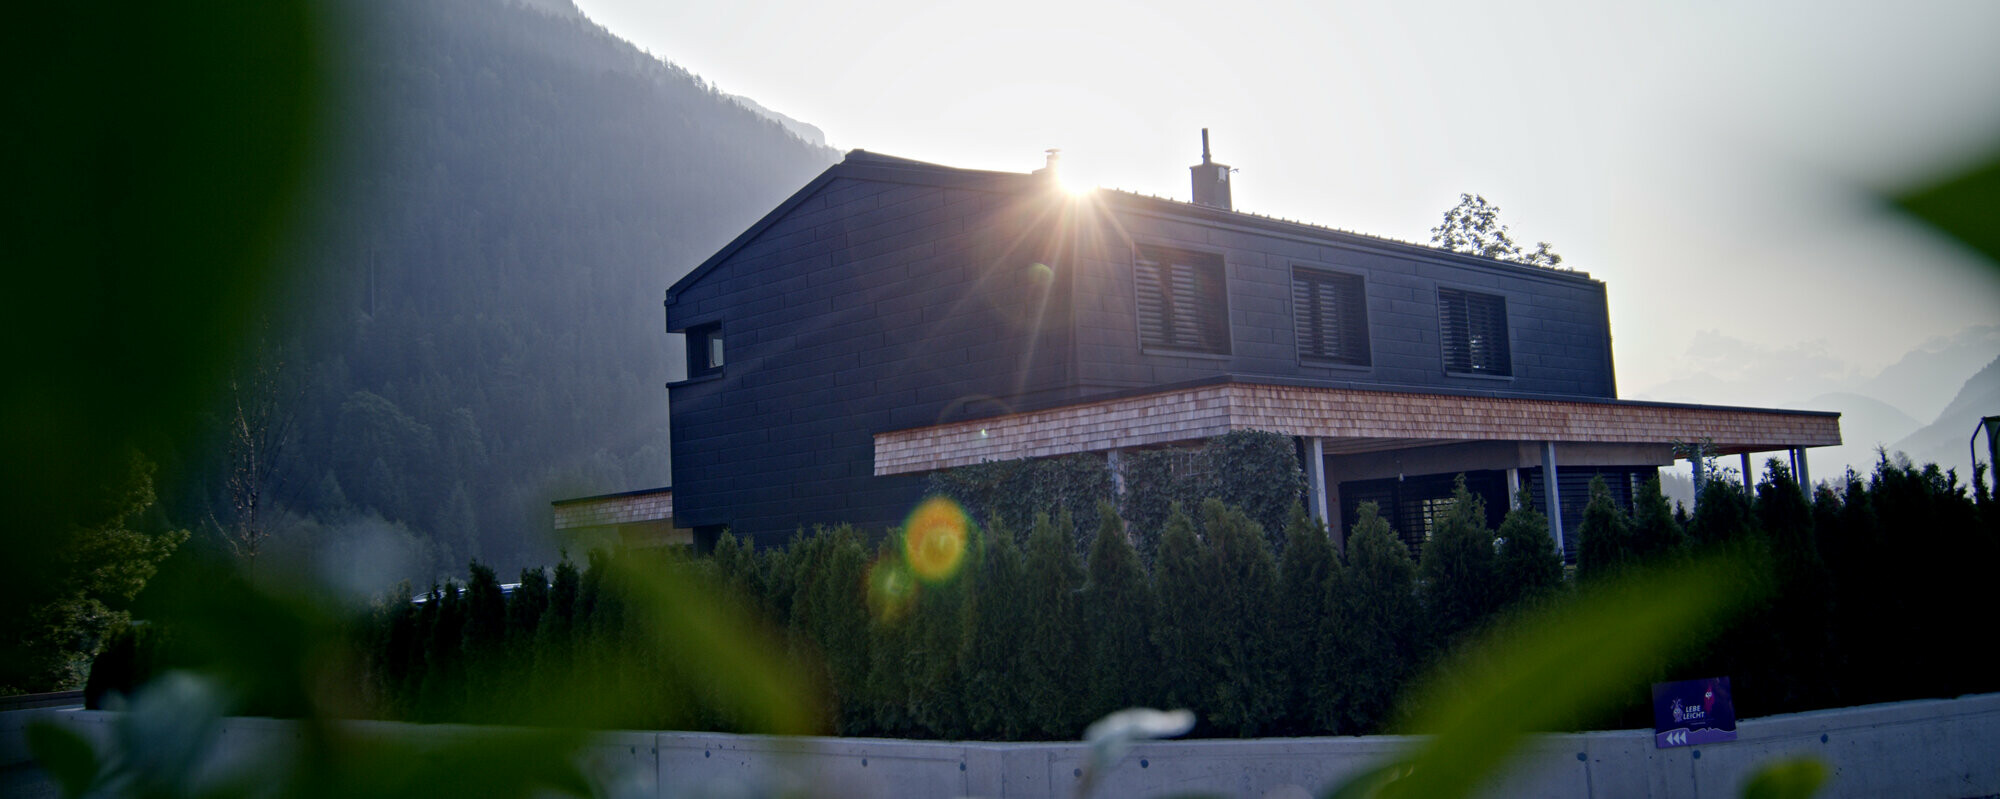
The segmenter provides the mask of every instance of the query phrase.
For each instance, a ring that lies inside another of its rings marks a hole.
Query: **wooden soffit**
[[[1491,440],[1655,444],[1702,441],[1717,455],[1841,444],[1838,413],[1637,402],[1503,398],[1228,382],[1062,406],[1036,411],[874,434],[874,472],[877,476],[922,472],[993,461],[1159,446],[1195,441],[1240,429],[1326,439],[1334,452],[1366,452],[1455,442]]]

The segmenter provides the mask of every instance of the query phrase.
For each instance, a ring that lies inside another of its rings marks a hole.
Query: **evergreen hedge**
[[[1034,515],[1024,549],[1005,518],[967,527],[963,559],[946,580],[906,582],[893,597],[871,596],[871,578],[899,565],[900,533],[869,540],[851,526],[818,530],[758,553],[726,534],[709,558],[666,557],[712,585],[715,603],[742,603],[780,632],[793,661],[809,664],[826,700],[823,717],[839,734],[1014,740],[1076,737],[1089,720],[1116,706],[1190,707],[1206,735],[1366,733],[1393,729],[1399,701],[1413,678],[1496,617],[1568,592],[1545,520],[1529,508],[1510,511],[1496,536],[1468,494],[1445,509],[1418,563],[1372,505],[1363,505],[1341,554],[1301,509],[1287,509],[1284,555],[1273,559],[1263,527],[1243,509],[1205,500],[1192,515],[1170,502],[1153,565],[1145,566],[1131,545],[1138,533],[1107,504],[1093,507],[1088,560],[1080,558],[1064,513]],[[1983,637],[1963,620],[1991,618],[2000,605],[1979,577],[2000,553],[2000,515],[1991,499],[1975,500],[1951,473],[1884,460],[1869,477],[1843,475],[1807,497],[1783,468],[1772,468],[1754,494],[1724,481],[1709,482],[1683,536],[1654,488],[1642,489],[1631,513],[1597,502],[1586,516],[1587,565],[1576,580],[1597,580],[1598,564],[1640,564],[1726,546],[1760,548],[1771,554],[1768,598],[1681,662],[1661,665],[1659,679],[1731,675],[1740,716],[1995,690],[2000,680],[1983,659]],[[699,676],[645,665],[669,662],[623,608],[625,587],[603,576],[616,559],[661,555],[593,553],[584,568],[565,559],[549,572],[524,572],[521,588],[502,599],[493,572],[475,563],[467,583],[435,586],[419,604],[402,594],[381,603],[356,637],[368,647],[363,668],[373,715],[406,720],[504,722],[537,716],[533,692],[496,692],[502,686],[581,675],[630,708],[621,723],[739,729]],[[113,671],[157,667],[165,658],[145,643],[172,637],[158,630],[113,645],[93,685],[132,685]],[[1635,685],[1632,704],[1607,723],[1645,725],[1644,685]]]

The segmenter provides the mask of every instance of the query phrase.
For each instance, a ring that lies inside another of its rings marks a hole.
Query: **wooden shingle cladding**
[[[642,491],[562,500],[552,503],[555,530],[595,527],[641,522],[670,520],[674,517],[673,490],[664,488]]]
[[[552,503],[554,530],[571,544],[581,549],[603,546],[622,546],[634,548],[695,545],[694,532],[675,523],[673,490],[669,487],[645,490],[561,500]]]
[[[1580,401],[1414,393],[1225,382],[984,419],[880,433],[875,436],[875,474],[888,475],[929,471],[992,461],[1166,445],[1203,439],[1237,430],[1255,430],[1328,440],[1333,451],[1356,452],[1466,441],[1534,441],[1642,444],[1662,444],[1675,441],[1708,441],[1720,454],[1839,445],[1838,414],[1814,412],[1609,401]]]

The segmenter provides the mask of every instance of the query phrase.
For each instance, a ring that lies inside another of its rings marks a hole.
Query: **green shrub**
[[[1302,505],[1295,504],[1284,529],[1285,545],[1279,568],[1278,606],[1274,624],[1275,648],[1284,692],[1281,705],[1283,711],[1275,726],[1285,734],[1307,734],[1315,729],[1310,692],[1316,672],[1320,639],[1327,621],[1326,600],[1329,582],[1336,579],[1340,564],[1333,551],[1325,524],[1312,520]]]
[[[1441,646],[1451,646],[1467,633],[1482,626],[1497,607],[1494,534],[1487,528],[1484,500],[1468,492],[1463,474],[1457,478],[1451,502],[1434,518],[1432,534],[1422,548],[1419,569],[1430,629],[1430,637]]]
[[[1278,671],[1278,648],[1273,626],[1277,605],[1276,569],[1261,526],[1242,511],[1211,497],[1202,506],[1209,576],[1214,580],[1206,598],[1202,623],[1213,635],[1211,647],[1203,654],[1211,660],[1215,680],[1211,683],[1208,720],[1216,727],[1246,737],[1255,735],[1280,714],[1285,692],[1278,687],[1285,677]]]
[[[1557,591],[1563,580],[1562,556],[1555,548],[1547,517],[1532,507],[1528,492],[1524,489],[1517,498],[1516,506],[1507,513],[1497,534],[1496,571],[1496,603],[1502,608],[1540,601]]]
[[[1086,549],[1095,529],[1090,523],[1098,503],[1113,497],[1113,481],[1104,456],[1096,454],[1076,454],[1045,458],[996,461],[935,472],[929,477],[927,493],[951,497],[980,523],[991,527],[998,518],[1016,525],[1033,519],[1038,512],[1054,516],[1064,513],[1083,528],[1071,528],[1070,537],[1079,544],[1078,556]]]
[[[1165,522],[1154,575],[1160,615],[1152,636],[1159,651],[1165,706],[1188,708],[1204,719],[1209,716],[1209,687],[1217,679],[1209,657],[1217,631],[1208,626],[1208,610],[1215,584],[1202,544],[1195,534],[1193,521],[1175,504]]]
[[[1065,509],[1053,520],[1046,514],[1037,515],[1026,549],[1025,590],[1029,619],[1025,637],[1019,640],[1024,654],[1019,678],[1023,684],[1022,711],[1027,718],[1026,726],[1036,735],[1058,739],[1077,738],[1087,719],[1077,689],[1083,684],[1078,678],[1084,665],[1078,592],[1084,577],[1070,533],[1074,526]]]
[[[1235,431],[1207,440],[1202,450],[1202,479],[1197,491],[1201,499],[1216,498],[1239,509],[1266,534],[1266,545],[1282,556],[1280,531],[1286,523],[1292,508],[1299,503],[1306,486],[1295,443],[1291,437],[1263,431]]]
[[[1632,564],[1635,558],[1630,522],[1624,510],[1618,506],[1602,476],[1595,475],[1590,482],[1590,498],[1578,528],[1577,564],[1579,579],[1594,579],[1610,575]],[[1711,481],[1712,486],[1721,481]]]
[[[1643,482],[1634,498],[1631,544],[1634,557],[1641,563],[1653,564],[1664,558],[1680,552],[1686,547],[1686,533],[1675,517],[1670,504],[1664,496],[1659,478],[1655,475]]]
[[[1013,533],[1002,526],[975,530],[976,538],[969,546],[968,567],[973,586],[964,618],[968,629],[963,641],[964,655],[960,665],[966,690],[966,724],[974,737],[1019,741],[1026,731],[1021,711],[1023,650],[1020,645],[1030,621],[1025,566]]]
[[[1357,734],[1381,731],[1400,693],[1420,664],[1417,643],[1422,632],[1422,610],[1415,593],[1415,570],[1405,545],[1381,516],[1374,502],[1361,503],[1349,537],[1346,566],[1329,585],[1329,632],[1321,638],[1322,682],[1315,713],[1322,728],[1341,734]]]
[[[1083,717],[1094,719],[1122,708],[1157,704],[1157,658],[1150,634],[1156,622],[1155,595],[1136,553],[1126,537],[1123,523],[1110,503],[1099,504],[1099,525],[1086,567],[1087,578],[1080,595],[1083,613],[1088,667]]]

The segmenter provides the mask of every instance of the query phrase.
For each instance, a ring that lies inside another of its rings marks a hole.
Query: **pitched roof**
[[[797,191],[667,289],[665,301],[670,306],[680,292],[700,279],[832,182],[841,178],[1012,193],[1043,190],[1046,185],[1040,177],[1031,174],[958,168],[855,149]],[[1553,269],[1496,260],[1488,257],[1454,252],[1404,241],[1250,213],[1225,209],[1113,189],[1099,189],[1094,196],[1129,211],[1199,219],[1212,223],[1257,229],[1264,232],[1424,258],[1457,262],[1564,282],[1594,282],[1586,272]]]

